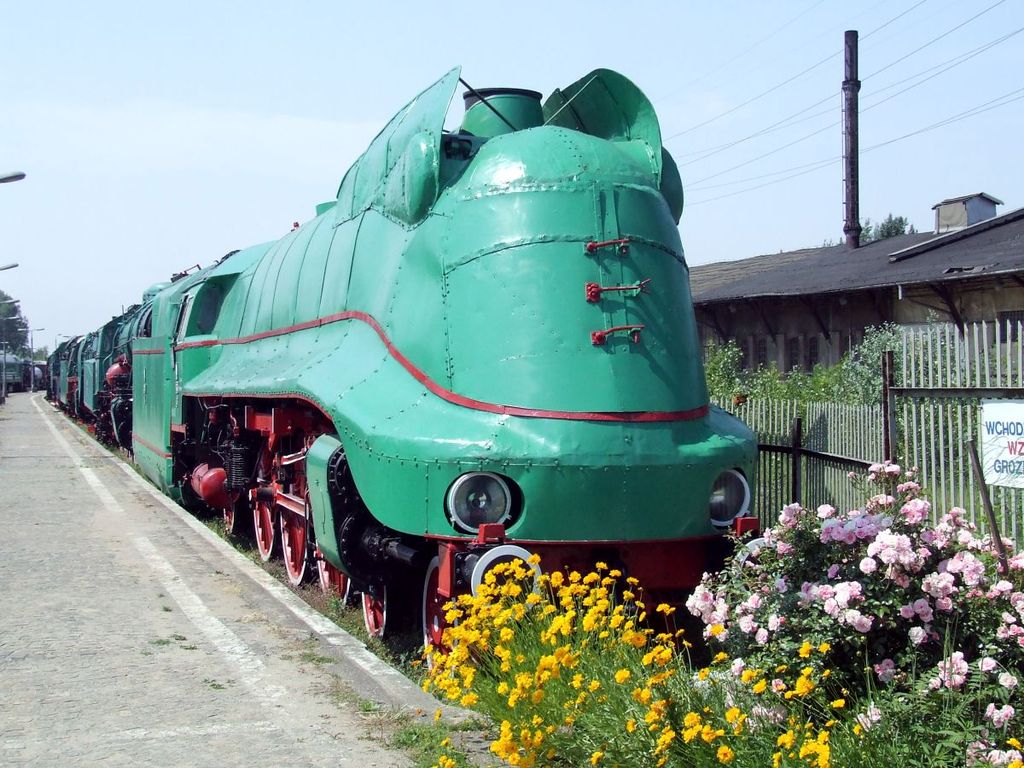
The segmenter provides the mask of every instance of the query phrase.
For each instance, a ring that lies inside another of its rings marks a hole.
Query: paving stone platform
[[[358,766],[362,768],[408,765],[406,756],[389,750],[367,728],[357,705],[369,678],[389,678],[345,663],[323,664],[323,640],[256,582],[255,577],[187,524],[79,429],[54,411],[39,394],[13,394],[0,409],[0,485],[5,499],[0,537],[0,765],[77,766]],[[352,640],[335,634],[336,646]]]

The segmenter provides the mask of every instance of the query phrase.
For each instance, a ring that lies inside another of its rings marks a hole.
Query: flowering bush
[[[712,765],[757,766],[955,766],[982,764],[1024,768],[1019,740],[1024,672],[1024,557],[1012,556],[1007,573],[999,573],[991,545],[955,510],[930,527],[930,510],[911,474],[887,463],[871,467],[869,501],[862,510],[844,513],[824,506],[812,511],[790,505],[749,557],[740,555],[722,573],[706,576],[686,605],[702,621],[712,656],[706,667],[695,664],[680,630],[673,630],[674,606],[647,604],[638,582],[599,562],[591,574],[551,572],[534,581],[533,571],[519,561],[495,567],[475,595],[462,595],[447,607],[449,653],[427,653],[433,665],[423,686],[440,696],[486,713],[497,725],[491,751],[508,765],[635,766]],[[659,633],[646,624],[648,610],[670,629]]]
[[[934,526],[929,524],[931,510],[911,472],[889,463],[871,466],[866,482],[871,494],[864,508],[843,513],[825,504],[812,511],[793,504],[783,509],[778,522],[720,573],[706,576],[686,605],[703,622],[705,637],[734,657],[734,669],[776,667],[796,656],[809,657],[814,646],[828,645],[833,682],[871,708],[875,700],[913,693],[921,705],[948,709],[953,693],[958,707],[973,709],[980,736],[972,748],[974,759],[1006,764],[1020,755],[986,742],[1007,730],[1023,704],[1018,681],[1024,682],[1024,553],[1009,558],[1007,572],[1001,573],[993,540],[980,536],[962,509],[954,508]],[[861,727],[870,727],[877,719],[867,716]]]

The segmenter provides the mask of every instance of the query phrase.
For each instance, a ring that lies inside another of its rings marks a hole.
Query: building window
[[[997,313],[998,321],[1000,328],[1000,334],[1003,342],[1019,342],[1021,334],[1020,335],[1021,324],[1024,323],[1024,311],[1003,311]]]
[[[806,348],[806,367],[807,371],[812,371],[815,365],[817,365],[819,361],[819,340],[817,336],[813,336],[807,339]]]
[[[787,371],[800,366],[800,341],[798,337],[789,337],[786,342],[786,363],[785,367]]]
[[[763,336],[759,336],[756,340],[756,364],[759,369],[767,366],[768,358],[768,342],[767,338]]]

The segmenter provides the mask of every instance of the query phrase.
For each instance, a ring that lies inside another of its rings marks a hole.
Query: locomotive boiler
[[[599,69],[548,96],[518,88],[467,90],[461,127],[445,131],[446,112],[461,80],[456,68],[403,106],[344,176],[333,200],[280,240],[233,252],[209,268],[177,276],[100,330],[60,347],[51,360],[51,390],[67,407],[92,419],[100,436],[129,450],[145,476],[182,501],[219,510],[232,533],[249,526],[264,560],[280,554],[295,585],[317,568],[324,587],[359,589],[367,631],[380,636],[413,615],[429,643],[440,643],[447,599],[475,588],[496,562],[538,554],[545,569],[583,569],[600,560],[640,579],[652,597],[676,603],[729,548],[723,532],[747,525],[757,444],[740,421],[709,404],[683,252],[676,227],[684,204],[681,182],[650,101],[625,76]]]

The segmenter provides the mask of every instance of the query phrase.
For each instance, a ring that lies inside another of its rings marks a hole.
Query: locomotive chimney
[[[536,91],[514,88],[485,88],[468,90],[463,94],[465,109],[462,130],[477,136],[488,138],[529,128],[541,126],[544,121],[541,103],[542,94]]]

